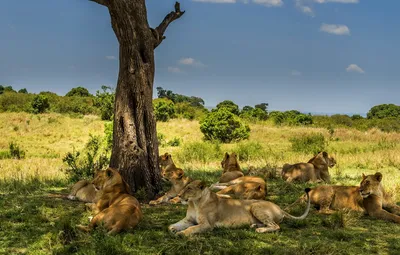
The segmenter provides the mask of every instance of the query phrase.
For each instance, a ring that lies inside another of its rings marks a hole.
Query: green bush
[[[195,142],[189,143],[184,144],[182,148],[177,153],[177,158],[179,162],[199,162],[206,163],[211,161],[220,160],[223,154],[219,143],[203,142]]]
[[[391,118],[400,118],[400,106],[393,104],[383,104],[372,107],[370,110],[367,114],[367,118],[370,119],[374,119],[374,118],[378,119]]]
[[[104,86],[101,86],[102,90],[102,92],[98,91],[96,92],[95,105],[95,106],[99,108],[101,113],[101,119],[110,121],[113,119],[114,111],[115,92],[114,91],[111,87],[106,86],[102,85]]]
[[[36,114],[41,113],[43,113],[50,108],[49,100],[48,100],[47,96],[38,94],[40,95],[37,95],[33,98],[32,105],[33,112]]]
[[[104,134],[105,132],[106,148],[107,150],[111,150],[113,145],[113,123],[111,120],[110,122],[106,122],[104,125],[105,129]]]
[[[80,87],[73,88],[64,96],[68,97],[72,97],[74,96],[81,97],[88,97],[92,96],[86,88],[82,87],[78,86]]]
[[[28,92],[26,88],[22,88],[24,89],[21,89],[17,92],[20,93],[27,94]],[[1,94],[1,93],[0,92],[0,94]]]
[[[224,143],[228,143],[232,141],[237,141],[249,138],[250,130],[249,126],[243,123],[240,118],[229,111],[225,108],[222,108],[216,111],[213,111],[206,116],[205,119],[200,122],[200,129],[204,136],[206,140],[212,140],[219,141]]]
[[[256,142],[241,142],[236,145],[234,150],[238,155],[240,161],[249,161],[263,158],[265,152],[263,147],[260,143]]]
[[[161,133],[157,133],[157,136],[158,144],[160,147],[164,147],[166,144],[165,135]]]
[[[167,145],[172,147],[176,147],[180,146],[181,141],[180,138],[176,137],[171,140],[167,142]]]
[[[31,112],[32,110],[31,105],[34,95],[30,94],[17,93],[7,92],[2,93],[4,94],[0,94],[0,112]]]
[[[298,137],[294,137],[289,140],[290,141],[292,146],[292,150],[296,152],[301,152],[307,154],[316,154],[321,151],[324,151],[326,147],[325,137],[321,134],[313,134],[311,135],[304,136]]]
[[[161,98],[153,100],[153,104],[155,116],[157,121],[160,121],[165,122],[172,118],[174,118],[175,112],[175,107],[174,103],[170,100],[168,99]]]
[[[89,179],[93,178],[96,170],[102,169],[109,164],[109,151],[103,137],[90,135],[90,138],[85,147],[82,151],[76,151],[68,152],[63,159],[63,162],[67,164],[68,167],[64,170],[72,183],[82,179]]]
[[[223,108],[232,113],[235,115],[239,115],[240,111],[239,110],[238,104],[237,106],[233,101],[229,100],[225,100],[216,105],[216,109],[211,110],[213,111],[217,111]]]
[[[19,146],[19,145],[13,142],[12,141],[9,145],[9,154],[11,158],[17,159],[21,159],[25,158],[25,151],[22,150]]]

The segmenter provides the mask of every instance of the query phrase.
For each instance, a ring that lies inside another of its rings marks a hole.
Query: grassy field
[[[64,171],[63,156],[74,148],[81,150],[91,135],[104,135],[104,122],[93,116],[76,118],[55,114],[34,115],[23,113],[0,113],[0,155],[8,152],[9,142],[15,142],[27,153],[24,159],[0,159],[0,254],[209,254],[400,254],[400,225],[372,219],[363,215],[346,212],[341,212],[328,216],[316,214],[313,210],[304,222],[285,220],[281,225],[281,231],[273,234],[258,234],[248,228],[235,230],[219,229],[190,238],[175,237],[167,232],[167,227],[184,217],[186,208],[182,205],[166,205],[154,207],[142,205],[145,218],[134,231],[111,237],[106,235],[104,230],[99,229],[90,234],[84,234],[75,229],[75,225],[87,223],[89,214],[82,203],[64,200],[53,195],[68,192],[68,181]],[[193,178],[205,180],[209,184],[216,182],[221,172],[220,162],[225,151],[239,153],[241,166],[245,171],[250,167],[261,168],[267,166],[271,168],[281,167],[285,163],[292,163],[306,161],[313,156],[309,153],[292,152],[290,138],[321,133],[328,139],[327,151],[337,159],[337,165],[330,170],[334,184],[359,185],[361,173],[370,174],[380,171],[384,175],[383,184],[396,201],[400,201],[400,133],[383,133],[378,130],[362,132],[351,129],[336,129],[331,139],[327,129],[296,127],[276,127],[269,123],[251,124],[250,140],[238,143],[214,145],[203,142],[198,122],[185,120],[172,120],[166,123],[158,123],[158,132],[162,134],[166,143],[179,138],[179,146],[160,146],[160,153],[168,152],[172,154],[177,165]],[[267,180],[268,194],[266,198],[283,207],[293,202],[302,194],[306,185],[297,184],[291,185],[275,178]],[[300,205],[289,212],[296,215],[303,213],[304,207]]]

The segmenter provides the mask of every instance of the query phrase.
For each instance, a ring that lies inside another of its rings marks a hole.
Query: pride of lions
[[[327,183],[313,188],[306,188],[305,193],[285,210],[299,203],[308,203],[302,216],[292,216],[277,205],[265,199],[267,192],[267,184],[264,178],[256,176],[246,176],[240,167],[236,153],[225,154],[221,164],[223,170],[219,182],[207,187],[204,181],[194,180],[186,175],[182,169],[175,166],[171,154],[165,153],[159,157],[162,178],[172,184],[170,190],[157,199],[149,202],[152,206],[164,204],[175,204],[180,203],[188,205],[185,218],[169,226],[168,230],[173,233],[186,236],[211,230],[216,227],[225,227],[229,228],[249,226],[259,233],[276,231],[280,229],[279,224],[285,218],[300,220],[306,219],[312,203],[317,209],[318,213],[327,214],[343,209],[359,211],[376,218],[400,223],[400,207],[395,204],[385,192],[381,182],[383,177],[381,173],[377,172],[371,175],[362,175],[360,186],[348,186],[330,185],[330,178],[329,169],[335,166],[336,160],[325,152],[320,152],[306,163],[286,164],[282,167],[281,176],[286,182],[321,183]],[[68,199],[86,202],[87,207],[91,209],[94,215],[87,226],[80,225],[76,226],[83,231],[90,231],[101,223],[107,228],[109,234],[114,234],[124,230],[132,229],[139,224],[143,217],[140,203],[130,192],[130,188],[116,169],[110,168],[97,172],[93,181],[78,181],[72,188]]]

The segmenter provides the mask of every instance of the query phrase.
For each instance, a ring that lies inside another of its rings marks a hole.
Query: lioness
[[[170,190],[168,191],[162,196],[156,200],[153,200],[148,203],[151,205],[155,205],[163,203],[167,203],[175,204],[180,202],[180,200],[177,196],[180,191],[188,184],[193,181],[190,177],[184,176],[184,173],[182,169],[174,169],[176,170],[171,170],[164,173],[163,178],[168,181],[172,182],[172,186]]]
[[[179,196],[181,199],[182,203],[188,203],[188,207],[186,217],[180,221],[169,226],[169,231],[182,235],[188,236],[196,233],[200,233],[212,230],[215,227],[227,227],[231,228],[245,225],[249,225],[256,228],[256,232],[262,233],[278,231],[280,228],[278,224],[286,217],[300,220],[306,218],[310,207],[309,201],[304,214],[299,217],[292,216],[284,211],[277,205],[269,201],[249,200],[243,200],[220,198],[207,187],[202,181],[196,180],[189,184],[180,192]],[[308,188],[304,191],[309,192]]]
[[[70,200],[78,200],[84,202],[92,203],[95,200],[97,192],[91,181],[85,180],[80,180],[72,186],[70,193],[67,197]]]
[[[337,210],[344,209],[348,209],[356,211],[365,211],[362,202],[363,200],[360,194],[358,186],[346,186],[326,185],[322,185],[311,189],[309,193],[311,204],[315,205],[321,214],[330,214]],[[285,208],[286,209],[291,207],[300,202],[306,202],[306,196],[302,195],[297,201]]]
[[[332,157],[328,157],[328,153],[324,152],[320,152],[307,162],[308,163],[286,164],[284,165],[281,172],[282,178],[288,182],[298,181],[303,182],[318,182],[323,181],[330,184],[330,176],[328,167],[332,168],[336,165],[336,160]]]
[[[172,159],[172,155],[168,153],[164,153],[166,154],[159,156],[159,162],[161,171],[161,175],[164,176],[165,172],[168,171],[179,169],[181,169],[176,167]]]
[[[400,223],[400,207],[391,202],[389,196],[385,192],[382,186],[381,182],[383,177],[380,172],[377,172],[373,175],[366,175],[362,174],[362,179],[359,190],[361,195],[363,198],[363,204],[366,211],[370,216],[383,220],[392,221],[396,223]]]
[[[218,183],[211,186],[210,189],[215,189],[220,190],[216,194],[220,196],[224,195],[232,198],[247,199],[264,199],[266,195],[266,184],[264,179],[254,176],[244,176],[233,180],[227,183]]]
[[[221,160],[221,165],[223,169],[222,175],[220,178],[219,183],[226,183],[240,177],[244,176],[244,175],[240,167],[238,162],[236,153],[232,152],[230,156],[227,152],[226,152],[222,161]]]
[[[141,220],[143,216],[140,205],[137,199],[130,194],[130,189],[127,183],[122,178],[118,171],[112,168],[107,169],[102,171],[98,171],[93,181],[93,183],[96,189],[100,190],[101,194],[100,198],[96,203],[96,207],[98,212],[90,222],[88,226],[77,225],[78,228],[84,231],[89,231],[97,226],[102,221],[108,230],[108,234],[112,234],[119,233],[120,231],[134,228]]]

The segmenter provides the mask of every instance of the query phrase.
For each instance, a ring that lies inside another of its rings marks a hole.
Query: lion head
[[[113,189],[122,188],[126,193],[130,193],[130,188],[128,184],[124,181],[122,177],[116,169],[110,167],[105,170],[98,171],[95,176],[92,182],[96,190]]]
[[[327,162],[329,167],[332,168],[336,165],[336,161],[334,157],[332,155],[330,158],[329,156]]]
[[[324,151],[322,152],[320,152],[308,161],[307,163],[311,163],[316,166],[319,167],[327,166],[331,168],[335,166],[336,165],[336,161],[334,157],[329,157],[328,153]]]
[[[187,202],[200,199],[202,197],[202,193],[206,186],[204,182],[199,180],[195,180],[187,185],[178,195],[178,196],[183,204],[187,203]]]
[[[382,196],[381,182],[383,177],[381,173],[377,171],[374,175],[370,175],[364,176],[366,175],[362,174],[362,180],[360,184],[359,192],[363,198],[367,198],[368,196],[373,195]]]
[[[221,165],[223,169],[223,173],[233,171],[241,171],[239,164],[238,165],[237,154],[233,152],[230,155],[226,152],[222,161],[221,160]]]
[[[163,175],[163,179],[166,181],[167,181],[171,182],[175,180],[179,180],[183,178],[184,174],[184,171],[181,169],[176,169],[174,170],[165,172]]]

